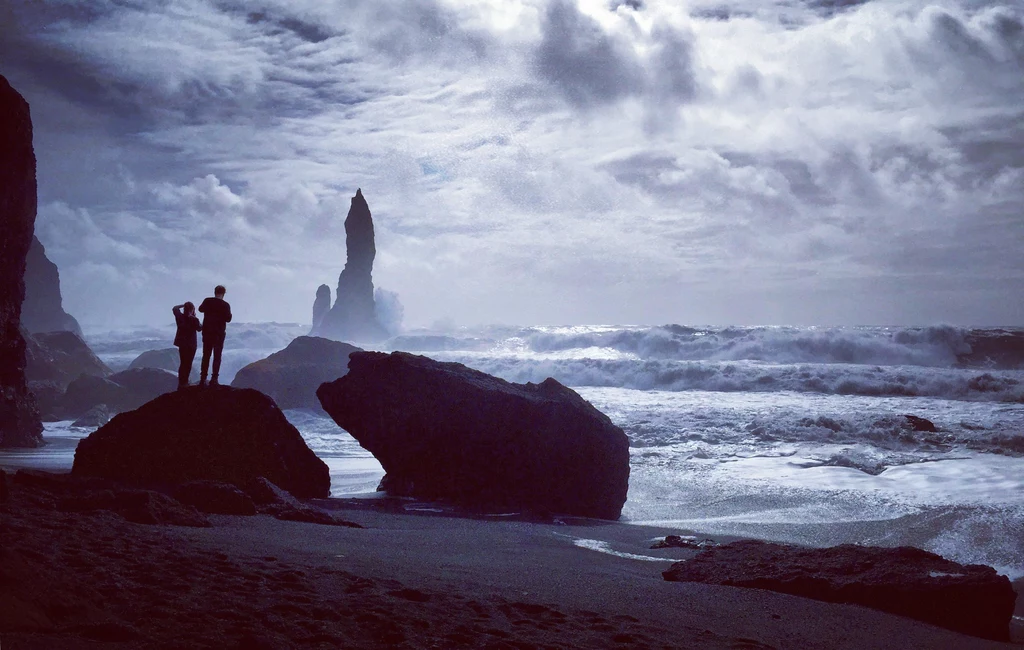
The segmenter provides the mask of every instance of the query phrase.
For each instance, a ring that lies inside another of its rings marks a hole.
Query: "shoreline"
[[[75,514],[56,511],[44,490],[14,484],[4,517],[2,577],[9,587],[0,610],[0,629],[4,648],[101,647],[317,647],[649,647],[767,648],[1015,647],[971,637],[858,606],[830,604],[766,591],[663,581],[660,571],[695,551],[647,548],[652,540],[669,532],[614,522],[583,521],[561,524],[388,511],[332,499],[316,501],[366,527],[360,529],[281,521],[268,516],[210,515],[211,529],[132,524],[111,513]],[[592,550],[578,540],[592,540],[620,553],[659,559],[654,561]]]

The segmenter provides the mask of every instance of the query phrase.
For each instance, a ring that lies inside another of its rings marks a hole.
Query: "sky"
[[[377,228],[374,285],[398,294],[407,327],[494,324],[1024,325],[1024,5],[1020,2],[881,0],[393,0],[0,0],[0,70],[31,104],[38,162],[38,236],[60,270],[65,307],[88,330],[171,323],[170,306],[202,299],[223,283],[238,321],[309,322],[317,286],[335,286],[345,260],[344,221],[352,195],[361,187]]]

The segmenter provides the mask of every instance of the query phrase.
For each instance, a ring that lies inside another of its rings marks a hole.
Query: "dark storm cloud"
[[[643,98],[647,112],[645,129],[656,132],[675,123],[677,109],[681,104],[692,101],[698,95],[698,83],[693,56],[693,36],[663,22],[656,22],[650,30],[648,52],[639,55],[625,34],[608,31],[592,17],[583,13],[573,2],[559,1],[548,6],[541,24],[542,36],[534,57],[534,67],[539,78],[555,88],[570,105],[583,110],[613,103],[626,98]],[[629,23],[626,33],[636,29],[636,23]]]
[[[201,291],[226,279],[253,319],[305,319],[315,286],[335,279],[344,255],[343,218],[355,186],[370,200],[379,234],[375,281],[400,293],[413,323],[448,315],[459,321],[669,321],[684,313],[697,320],[831,319],[861,319],[866,295],[899,307],[900,320],[929,318],[956,302],[955,317],[1005,322],[1018,291],[994,288],[1022,276],[1024,181],[1024,40],[1020,5],[953,0],[936,7],[912,0],[866,2],[706,0],[505,2],[260,0],[52,1],[0,5],[0,68],[32,103],[40,170],[39,233],[69,286],[69,309],[88,324],[119,318],[165,318],[167,293]],[[794,280],[822,301],[811,305],[786,296]],[[174,268],[183,249],[195,260],[188,270]],[[623,307],[623,295],[648,310],[637,314]],[[737,286],[758,301],[730,300]]]
[[[608,103],[638,92],[642,87],[643,70],[627,45],[608,35],[596,21],[580,12],[576,5],[566,0],[557,0],[549,5],[542,22],[542,37],[536,53],[536,68],[540,76],[555,86],[572,105],[583,107]]]
[[[275,20],[268,16],[266,12],[252,12],[247,15],[247,20],[250,24],[267,23],[273,24],[293,33],[305,41],[311,43],[320,43],[332,37],[334,34],[323,26],[315,24],[293,17],[286,17]]]

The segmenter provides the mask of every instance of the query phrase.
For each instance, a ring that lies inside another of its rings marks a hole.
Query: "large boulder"
[[[72,470],[72,475],[101,477],[142,486],[171,486],[199,480],[223,481],[243,488],[261,476],[300,498],[324,498],[329,496],[330,478],[327,466],[308,448],[297,429],[289,423],[274,401],[256,390],[222,387],[195,387],[162,395],[137,409],[117,415],[110,422],[78,443]]]
[[[34,235],[26,262],[25,284],[26,288],[25,299],[22,306],[21,323],[31,333],[58,331],[70,331],[82,337],[82,331],[77,320],[63,309],[58,267],[46,256],[45,249],[41,242]]]
[[[36,163],[32,140],[32,125],[28,103],[10,85],[6,78],[0,75],[0,190],[0,447],[35,447],[42,444],[42,424],[26,379],[26,351],[20,323],[25,291],[24,279],[27,255],[32,241],[37,208]]]
[[[963,565],[913,547],[884,548],[849,545],[817,549],[747,540],[705,550],[691,559],[673,564],[663,575],[666,580],[758,588],[836,603],[856,604],[908,617],[967,634],[1000,641],[1009,641],[1009,625],[1014,609],[1016,595],[1008,578],[983,565]]]
[[[53,331],[33,334],[27,337],[27,362],[26,375],[29,381],[53,381],[65,387],[82,374],[98,377],[106,377],[112,373],[111,369],[98,358],[80,336],[70,331]]]
[[[456,363],[443,363],[407,353],[356,352],[350,355],[348,375],[318,388],[317,394],[326,412],[379,460],[387,473],[381,485],[392,494],[447,499],[476,508],[515,508],[609,519],[618,518],[627,493],[629,470],[628,440],[622,430],[579,395],[550,378],[539,384],[514,384]]]
[[[319,337],[302,336],[295,339],[283,350],[273,353],[268,357],[250,364],[239,370],[230,385],[237,388],[253,388],[271,396],[281,409],[306,408],[321,410],[321,406],[316,394],[317,389],[322,383],[332,381],[348,373],[349,355],[361,349],[351,345]]]

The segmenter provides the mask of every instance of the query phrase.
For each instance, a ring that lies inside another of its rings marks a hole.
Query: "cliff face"
[[[36,213],[36,164],[32,143],[32,127],[28,103],[0,74],[0,153],[0,226],[0,447],[33,447],[42,444],[42,426],[33,398],[27,388],[25,375],[26,345],[19,328],[25,291],[24,276],[27,256],[33,236]]]
[[[375,341],[387,338],[387,333],[376,318],[374,307],[374,290],[372,280],[372,268],[375,255],[374,229],[370,210],[361,192],[358,188],[345,221],[346,235],[347,261],[339,279],[334,306],[325,314],[319,324],[314,323],[313,335],[339,340]]]
[[[76,319],[65,312],[62,306],[59,272],[57,266],[47,258],[43,244],[33,235],[26,262],[25,279],[25,298],[22,305],[21,324],[31,333],[58,331],[70,331],[82,338],[82,331]]]

